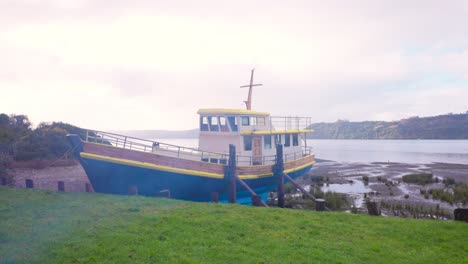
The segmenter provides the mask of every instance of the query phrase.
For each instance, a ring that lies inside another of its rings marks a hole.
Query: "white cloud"
[[[452,1],[445,3],[438,1],[359,1],[351,3],[340,1],[296,1],[289,3],[277,1],[238,1],[234,2],[206,1],[180,3],[151,1],[113,1],[112,6],[106,1],[31,1],[8,1],[0,3],[0,86],[2,97],[0,112],[29,114],[34,122],[60,120],[98,129],[191,128],[197,125],[196,109],[200,107],[242,107],[246,91],[237,88],[248,81],[250,67],[257,67],[256,80],[265,85],[254,90],[254,107],[277,114],[312,115],[316,121],[333,121],[340,118],[354,120],[403,118],[408,116],[467,111],[467,105],[462,99],[468,91],[468,32],[465,27],[468,22],[468,6],[466,1]],[[441,81],[436,76],[454,76],[451,80]]]

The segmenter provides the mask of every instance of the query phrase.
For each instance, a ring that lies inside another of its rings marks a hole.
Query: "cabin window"
[[[226,119],[224,116],[220,116],[222,117],[219,117],[219,123],[221,131],[225,132],[229,132],[229,128],[227,124]]]
[[[242,116],[241,118],[241,122],[242,126],[250,126],[250,118],[247,116]]]
[[[210,126],[210,130],[213,131],[219,131],[218,122],[218,117],[208,117]]]
[[[257,117],[256,120],[257,125],[260,126],[265,126],[265,117]]]
[[[257,121],[256,117],[251,117],[250,120],[250,124],[251,126],[255,126],[256,124],[256,119]]]
[[[238,130],[237,120],[235,116],[228,116],[228,118],[229,124],[231,128],[231,131],[235,132],[239,131]]]
[[[286,147],[290,147],[290,134],[285,134],[285,141],[284,146]]]
[[[271,139],[271,135],[264,135],[264,149],[270,149],[272,148]]]
[[[293,134],[292,136],[293,146],[299,146],[299,143],[298,134]]]
[[[249,151],[252,150],[252,136],[243,136],[244,148],[245,151]]]
[[[275,137],[275,144],[282,144],[282,139],[281,134],[276,134]]]
[[[200,130],[202,131],[206,131],[210,130],[208,128],[208,118],[205,116],[200,116]]]

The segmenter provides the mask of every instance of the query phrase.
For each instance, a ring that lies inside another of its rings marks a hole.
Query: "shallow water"
[[[468,164],[468,140],[308,140],[308,145],[312,146],[317,158],[322,159],[344,162],[390,162],[413,163],[430,163],[435,162]]]
[[[354,194],[363,194],[371,191],[371,190],[367,185],[366,187],[362,181],[360,181],[354,180],[353,183],[339,184],[333,184],[325,185],[321,188],[323,192],[328,192],[328,191],[341,193]]]

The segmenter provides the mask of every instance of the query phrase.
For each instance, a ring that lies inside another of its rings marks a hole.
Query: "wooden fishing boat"
[[[298,177],[309,171],[315,162],[314,156],[305,139],[311,122],[310,117],[273,117],[268,113],[251,110],[251,98],[253,83],[253,70],[246,103],[248,109],[200,109],[198,113],[200,122],[199,148],[191,148],[163,143],[163,142],[92,130],[87,130],[86,136],[69,135],[70,141],[95,191],[104,193],[123,194],[137,191],[140,195],[160,196],[162,192],[169,193],[172,198],[199,201],[208,201],[213,193],[218,193],[220,201],[227,198],[227,165],[229,161],[229,145],[234,145],[236,150],[236,169],[238,177],[265,199],[267,192],[273,190],[277,182],[273,176],[274,167],[276,160],[276,144],[283,145],[284,172],[293,178]],[[240,183],[237,187],[237,197],[240,202],[250,194]]]

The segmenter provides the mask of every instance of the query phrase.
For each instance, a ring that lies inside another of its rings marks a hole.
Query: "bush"
[[[367,176],[363,176],[362,179],[365,185],[368,185],[369,181],[369,177]]]
[[[407,183],[411,183],[423,185],[435,182],[434,181],[433,174],[429,173],[420,173],[418,174],[412,174],[404,175],[402,178],[403,182]]]
[[[443,180],[444,185],[447,187],[455,185],[456,182],[455,181],[453,178],[447,178]]]
[[[284,193],[289,194],[295,191],[296,189],[296,187],[291,183],[288,183],[284,184]]]
[[[347,200],[345,195],[334,192],[327,192],[324,194],[324,198],[328,207],[332,210],[340,210],[347,204]]]

